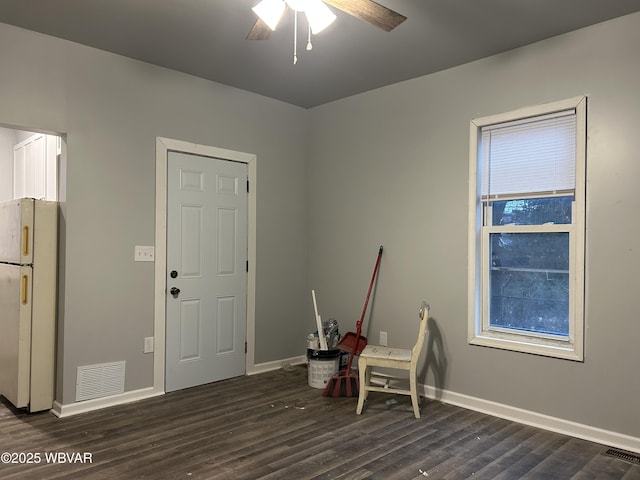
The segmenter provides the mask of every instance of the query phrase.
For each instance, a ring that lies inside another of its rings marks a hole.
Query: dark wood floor
[[[48,413],[27,414],[13,410],[6,403],[0,404],[0,452],[30,453],[33,462],[40,453],[40,464],[0,464],[0,479],[11,479],[296,479],[465,479],[625,479],[640,479],[640,465],[603,454],[607,447],[433,401],[422,400],[423,419],[415,420],[408,397],[397,397],[397,404],[389,406],[390,395],[372,393],[362,417],[355,414],[356,398],[322,398],[321,391],[307,386],[306,368],[296,367],[291,371],[277,371],[210,384],[126,405],[60,419]],[[44,455],[58,452],[65,454],[88,454],[92,463],[52,463]],[[14,460],[28,460],[27,456],[14,456]]]

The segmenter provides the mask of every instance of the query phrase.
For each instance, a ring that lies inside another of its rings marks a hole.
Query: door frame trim
[[[167,173],[168,155],[170,151],[197,155],[231,161],[246,163],[250,185],[248,196],[247,229],[247,251],[249,266],[247,277],[247,300],[246,333],[247,351],[245,357],[245,374],[253,371],[255,356],[255,316],[256,252],[256,169],[257,155],[156,136],[156,173],[155,232],[154,312],[154,364],[153,389],[155,393],[164,393],[165,389],[166,291],[166,266],[167,184]]]

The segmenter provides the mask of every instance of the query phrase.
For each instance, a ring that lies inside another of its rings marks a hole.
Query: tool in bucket
[[[357,373],[352,372],[351,368],[353,361],[355,355],[360,354],[367,344],[366,338],[361,335],[363,323],[373,285],[375,281],[383,250],[382,244],[379,249],[377,258],[365,301],[361,317],[356,324],[356,332],[347,332],[336,347],[341,350],[350,352],[347,366],[334,375],[328,382],[323,392],[323,396],[332,396],[336,397],[341,396],[349,397],[358,396],[359,392],[359,379]]]
[[[321,317],[318,312],[317,304],[316,299],[315,290],[312,290],[312,296],[317,327],[320,349],[323,350],[328,350],[328,347],[322,324]]]

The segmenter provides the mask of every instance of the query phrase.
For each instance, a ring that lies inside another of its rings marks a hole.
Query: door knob
[[[180,292],[180,289],[176,287],[171,287],[170,292],[174,297],[178,296]]]

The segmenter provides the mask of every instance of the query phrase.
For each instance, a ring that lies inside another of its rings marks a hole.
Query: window
[[[585,179],[586,97],[564,101],[473,120],[470,127],[469,302],[469,343],[474,344],[583,361]]]

